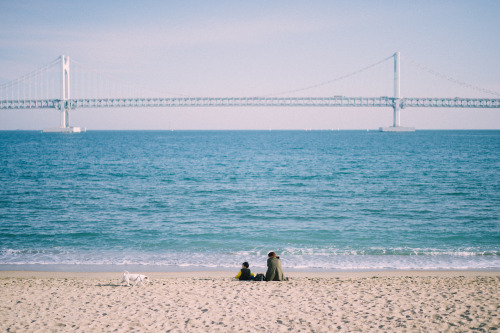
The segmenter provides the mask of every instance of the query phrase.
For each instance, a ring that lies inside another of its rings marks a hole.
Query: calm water
[[[103,270],[114,265],[145,265],[144,269],[237,269],[245,259],[257,270],[264,267],[267,251],[275,250],[282,258],[284,269],[331,270],[398,269],[500,269],[500,131],[418,131],[414,133],[388,133],[353,131],[226,131],[96,132],[75,135],[43,134],[36,132],[0,132],[0,269],[31,269],[30,264],[54,265],[72,270],[93,266]]]

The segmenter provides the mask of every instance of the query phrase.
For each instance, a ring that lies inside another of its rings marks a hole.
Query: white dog
[[[147,282],[146,283],[150,281],[149,277],[144,275],[138,274],[131,274],[127,271],[124,271],[124,273],[122,279],[121,284],[125,282],[127,286],[130,286],[130,282],[136,282],[132,285],[134,286],[138,284],[140,281],[141,285],[145,285],[144,284],[143,282]]]

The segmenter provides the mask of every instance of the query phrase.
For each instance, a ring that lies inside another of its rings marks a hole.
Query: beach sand
[[[150,273],[152,282],[144,286],[120,286],[121,273],[75,273],[53,272],[0,271],[0,331],[5,332],[467,332],[471,331],[488,332],[500,330],[500,272],[415,272],[307,273],[289,273],[290,282],[241,282],[232,279],[233,272]]]

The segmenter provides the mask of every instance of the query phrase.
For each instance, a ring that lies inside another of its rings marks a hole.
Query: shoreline
[[[340,272],[296,271],[285,271],[285,276],[291,278],[321,278],[325,279],[338,278],[355,278],[412,276],[417,277],[473,277],[477,276],[492,277],[500,277],[500,271],[478,270],[388,270],[386,271],[344,271]],[[121,279],[124,270],[116,271],[78,271],[24,270],[0,270],[0,279],[7,278],[71,278],[102,279]],[[150,271],[144,270],[140,271],[130,270],[130,273],[138,273],[147,275],[153,278],[231,278],[237,274],[238,268],[233,270],[196,270],[174,271]]]
[[[46,272],[78,272],[87,273],[117,272],[130,271],[154,273],[170,272],[172,273],[181,272],[193,272],[197,271],[218,272],[232,272],[239,269],[240,264],[233,267],[217,266],[183,265],[185,266],[173,265],[126,264],[0,264],[0,272],[5,271],[23,271]],[[291,267],[284,267],[286,272],[297,273],[346,273],[369,272],[426,272],[465,271],[482,272],[500,272],[500,267],[498,265],[489,267],[477,267],[455,268],[449,267],[403,268],[394,268],[390,267],[384,268],[335,268],[327,269],[323,268],[303,267],[299,268]],[[264,266],[254,264],[249,268],[256,273],[263,273],[268,269]]]
[[[366,272],[284,272],[291,280],[282,282],[247,282],[234,279],[237,270],[231,271],[141,272],[150,276],[151,283],[128,287],[121,284],[122,272],[78,272],[0,271],[0,331],[32,332],[37,331],[80,332],[98,331],[115,332],[143,331],[180,332],[312,332],[391,332],[414,331],[432,332],[495,331],[500,330],[500,288],[500,271],[388,271]]]

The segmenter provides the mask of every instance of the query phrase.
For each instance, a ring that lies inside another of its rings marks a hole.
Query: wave
[[[276,249],[275,252],[280,253],[283,255],[294,255],[299,256],[303,255],[320,256],[365,256],[367,255],[378,256],[437,256],[442,255],[457,256],[500,256],[500,250],[486,250],[470,248],[460,249],[440,249],[432,248],[428,249],[396,248],[383,248],[375,247],[364,249],[348,249],[326,248],[289,248]],[[238,251],[234,254],[250,254],[255,255],[268,253],[268,251],[261,249],[254,249],[250,251]]]
[[[267,255],[258,251],[244,251],[220,253],[216,252],[166,252],[162,253],[122,251],[83,251],[75,252],[56,249],[46,250],[21,250],[5,249],[0,251],[0,270],[2,265],[87,265],[116,266],[139,265],[147,267],[162,267],[169,270],[173,267],[210,268],[215,268],[225,270],[237,269],[245,261],[250,262],[251,266],[259,271],[265,270]],[[279,253],[282,259],[284,270],[347,271],[372,270],[500,270],[500,255],[497,251],[489,254],[470,252],[434,252],[430,251],[426,254],[417,255],[377,254],[361,254],[356,252],[340,254],[291,254],[284,251]]]

